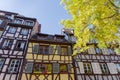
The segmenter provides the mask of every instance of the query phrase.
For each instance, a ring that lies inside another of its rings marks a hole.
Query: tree
[[[74,50],[77,47],[81,48],[80,49],[80,51],[84,51],[84,50],[88,49],[87,42],[88,44],[89,40],[97,40],[98,42],[98,46],[101,48],[108,47],[112,45],[110,44],[117,44],[115,43],[120,41],[120,0],[62,0],[62,4],[64,4],[65,8],[72,17],[71,19],[63,20],[61,22],[65,28],[73,28],[74,30],[74,37],[75,35],[77,39],[76,44],[74,47]],[[76,53],[75,51],[73,55],[77,54]],[[118,44],[120,43],[116,43]]]

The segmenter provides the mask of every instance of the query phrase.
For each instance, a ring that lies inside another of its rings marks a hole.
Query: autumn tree
[[[77,47],[81,48],[80,49],[80,51],[84,51],[84,50],[88,49],[87,42],[88,44],[89,40],[97,40],[98,42],[98,46],[101,48],[108,47],[112,44],[116,44],[116,41],[119,46],[120,42],[119,44],[120,38],[120,0],[62,0],[62,5],[63,3],[65,8],[72,17],[72,18],[66,20],[62,20],[62,22],[61,22],[65,28],[70,28],[74,29],[74,37],[75,35],[77,39],[76,44],[74,47],[74,50]],[[74,56],[76,53],[75,51]]]

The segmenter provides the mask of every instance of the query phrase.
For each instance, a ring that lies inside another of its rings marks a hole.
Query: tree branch
[[[112,5],[116,8],[120,9],[120,7],[117,6],[110,0],[109,1],[111,4]]]

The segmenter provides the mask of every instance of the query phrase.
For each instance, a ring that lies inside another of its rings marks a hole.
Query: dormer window
[[[32,26],[33,26],[33,21],[30,21],[26,20],[25,23],[25,25]]]
[[[62,37],[55,37],[55,40],[61,42],[65,39]]]
[[[42,40],[46,40],[48,38],[45,36],[40,36],[39,39]]]
[[[20,19],[15,19],[14,23],[18,24],[22,24],[22,21],[24,20]]]
[[[114,53],[113,49],[109,48],[108,49],[108,53],[110,54],[114,54]]]

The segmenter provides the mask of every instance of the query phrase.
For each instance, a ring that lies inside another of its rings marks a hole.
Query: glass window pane
[[[8,32],[13,33],[15,33],[17,29],[16,27],[10,27]]]
[[[20,60],[14,59],[12,59],[10,63],[10,65],[8,69],[8,72],[11,73],[17,73],[18,71],[19,66],[20,64]]]
[[[0,72],[2,69],[2,67],[4,63],[5,59],[1,58],[0,59]]]

